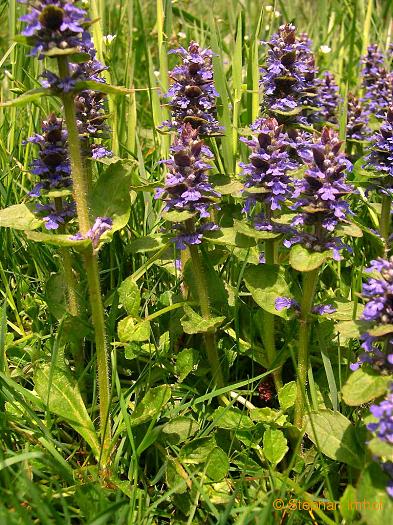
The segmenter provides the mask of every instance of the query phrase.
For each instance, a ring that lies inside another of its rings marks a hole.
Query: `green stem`
[[[99,277],[98,261],[91,245],[83,254],[88,283],[89,295],[92,319],[95,335],[98,375],[99,404],[100,420],[100,429],[103,451],[103,456],[104,467],[109,452],[111,435],[111,425],[109,413],[110,399],[109,369],[106,342],[105,319]],[[85,170],[84,160],[82,154],[79,134],[77,129],[74,99],[74,93],[64,93],[62,97],[64,113],[68,136],[68,146],[72,173],[73,193],[76,205],[80,231],[84,236],[90,228],[89,204],[89,182]],[[63,78],[69,76],[69,68],[67,56],[58,58],[59,75]]]
[[[69,251],[65,248],[61,248],[60,252],[63,268],[63,272],[67,288],[67,299],[68,311],[71,316],[77,318],[80,316],[78,296],[77,295],[77,284],[73,270],[72,257]],[[80,382],[84,369],[84,359],[83,344],[74,341],[70,345],[74,361],[77,378]],[[61,197],[55,197],[54,200],[55,207],[58,212],[63,209],[63,201]],[[65,233],[65,229],[64,225],[60,225],[59,229],[59,233]],[[82,383],[80,383],[81,391],[85,390]]]
[[[266,351],[269,367],[271,367],[275,360],[277,355],[275,341],[275,316],[271,313],[263,310],[263,341]],[[274,240],[267,240],[265,243],[265,258],[267,264],[275,264],[277,259],[276,254],[276,244]],[[277,393],[282,386],[281,371],[281,367],[272,374]]]
[[[198,247],[194,245],[190,245],[189,248],[190,256],[195,280],[197,287],[202,318],[207,319],[211,319],[210,307],[207,284],[199,252]],[[215,332],[213,331],[209,331],[204,334],[207,356],[211,369],[213,380],[218,388],[224,387],[224,383],[220,361],[218,355],[216,343]]]
[[[315,295],[317,280],[319,273],[319,268],[303,274],[303,295],[300,307],[300,322],[298,344],[297,384],[297,392],[295,404],[295,408],[294,423],[298,428],[302,427],[304,413],[307,400],[306,395],[305,388],[309,363],[309,344],[311,323],[310,320],[310,315]]]
[[[385,252],[387,249],[391,226],[391,211],[392,199],[387,195],[383,195],[382,200],[382,204],[381,213],[379,221],[379,227],[380,233],[385,242]]]

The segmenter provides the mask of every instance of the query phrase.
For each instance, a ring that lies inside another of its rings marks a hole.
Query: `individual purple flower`
[[[348,94],[347,109],[347,115],[346,136],[347,140],[358,140],[362,141],[367,140],[370,134],[370,129],[368,125],[369,120],[368,115],[359,99],[351,93]]]
[[[194,129],[190,123],[186,123],[182,127],[171,148],[171,155],[169,159],[162,162],[168,169],[164,187],[156,189],[155,198],[162,198],[164,202],[164,211],[187,211],[194,215],[194,219],[198,222],[197,228],[189,230],[187,222],[173,224],[178,233],[174,241],[179,249],[183,249],[190,244],[199,244],[203,238],[203,231],[217,229],[215,225],[204,220],[210,218],[210,210],[219,208],[215,199],[221,195],[213,189],[208,179],[207,170],[211,169],[209,162],[213,155],[211,151],[199,137],[198,129]]]
[[[28,38],[30,43],[33,47],[30,55],[37,55],[39,59],[44,58],[44,53],[54,48],[66,49],[80,47],[82,43],[82,34],[85,28],[89,23],[86,11],[75,5],[79,2],[72,0],[18,0],[22,3],[28,4],[29,8],[28,13],[19,19],[27,24],[21,33]]]
[[[296,300],[286,297],[277,297],[275,301],[275,307],[277,311],[281,311],[284,309],[293,309],[297,310],[301,309],[299,304]]]
[[[393,196],[393,107],[387,111],[386,118],[379,130],[372,137],[370,145],[370,152],[366,159],[365,167],[374,170],[379,176],[371,181],[370,180],[369,189],[373,188],[378,190],[382,193]]]
[[[334,314],[337,310],[333,305],[329,304],[319,304],[321,305],[316,305],[312,307],[312,313],[319,315],[330,314]]]
[[[313,95],[316,70],[314,59],[311,49],[311,41],[305,34],[297,38],[295,25],[285,24],[280,27],[267,44],[269,48],[265,67],[261,69],[262,77],[261,82],[264,92],[263,109],[269,113],[277,111],[290,113],[304,104],[309,103],[307,97]]]
[[[333,74],[328,71],[325,71],[322,76],[316,80],[317,90],[317,98],[316,103],[318,110],[314,116],[313,114],[313,121],[318,122],[336,124],[338,123],[337,115],[339,103],[340,103],[339,88],[336,82]]]
[[[244,188],[245,202],[244,211],[249,213],[255,209],[257,213],[253,224],[258,230],[282,231],[282,225],[275,224],[273,218],[275,210],[280,210],[292,192],[289,171],[294,169],[299,165],[291,158],[290,151],[292,142],[283,130],[283,125],[279,125],[275,118],[263,118],[258,120],[251,126],[254,136],[250,139],[240,138],[250,149],[249,163],[240,163],[245,179]]]
[[[112,229],[113,223],[112,219],[108,217],[97,217],[91,229],[84,235],[80,232],[76,234],[71,237],[72,240],[79,240],[90,239],[92,242],[93,248],[96,249],[98,248],[102,235],[106,232]]]
[[[362,58],[363,69],[362,70],[362,83],[364,91],[364,101],[370,114],[374,115],[378,118],[385,118],[387,109],[393,105],[393,74],[387,71],[384,65],[384,59],[383,55],[378,49],[377,44],[373,44],[368,47],[366,56]]]
[[[188,49],[183,48],[175,49],[169,52],[178,55],[182,58],[182,63],[173,68],[169,75],[173,83],[165,96],[169,101],[169,106],[171,110],[171,118],[162,125],[172,130],[179,130],[184,123],[190,123],[194,129],[198,128],[201,135],[207,135],[219,133],[223,131],[217,120],[216,98],[219,96],[214,86],[212,60],[213,52],[209,49],[202,49],[197,42],[190,42]]]
[[[362,347],[363,351],[360,355],[357,362],[351,365],[351,369],[355,370],[364,363],[368,363],[374,368],[380,371],[393,371],[393,332],[388,329],[393,323],[393,259],[386,260],[381,258],[371,261],[369,272],[376,272],[378,275],[369,279],[363,286],[362,294],[367,300],[362,316],[362,320],[369,322],[370,327],[362,336]],[[380,335],[373,333],[376,328],[382,329]],[[386,327],[386,331],[382,328]]]
[[[301,212],[293,218],[291,225],[293,229],[289,238],[283,243],[288,247],[294,244],[302,243],[308,250],[321,252],[332,248],[335,258],[339,258],[339,252],[344,246],[341,240],[333,235],[338,223],[345,221],[350,212],[349,205],[343,197],[354,190],[346,182],[346,173],[352,166],[345,156],[340,150],[342,143],[339,139],[337,134],[332,128],[324,127],[320,136],[311,146],[313,156],[312,160],[305,162],[308,166],[303,178],[295,180],[295,189],[292,197],[295,201],[291,208]]]

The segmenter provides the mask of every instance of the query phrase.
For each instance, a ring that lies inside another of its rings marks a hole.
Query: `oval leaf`
[[[308,272],[316,269],[322,265],[331,255],[331,251],[329,250],[321,252],[316,252],[310,251],[298,244],[291,248],[289,260],[291,267],[300,272]]]

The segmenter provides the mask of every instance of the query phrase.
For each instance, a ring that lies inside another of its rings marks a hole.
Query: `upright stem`
[[[211,315],[210,308],[207,284],[198,248],[194,245],[190,245],[189,248],[191,261],[198,292],[200,306],[203,319],[210,319]],[[224,382],[217,350],[215,332],[213,331],[209,331],[204,334],[207,355],[211,370],[214,382],[218,388],[224,387]]]
[[[297,379],[297,394],[295,404],[295,408],[294,423],[298,428],[302,427],[304,413],[307,400],[305,388],[307,379],[307,374],[309,363],[309,350],[310,328],[311,327],[310,316],[315,294],[317,280],[319,273],[319,268],[303,274],[303,295],[300,307],[300,325],[299,329],[298,350]]]
[[[100,421],[100,429],[103,451],[103,462],[107,461],[110,444],[111,432],[111,426],[109,414],[110,396],[109,370],[106,341],[105,319],[99,277],[98,258],[94,253],[91,245],[83,254],[88,283],[92,320],[95,333],[95,340],[97,360]],[[89,197],[88,193],[89,183],[85,170],[84,161],[81,151],[80,139],[77,127],[74,100],[74,93],[64,93],[62,98],[68,137],[68,145],[72,174],[74,199],[76,203],[80,231],[84,236],[90,228],[89,203]],[[70,74],[67,57],[59,57],[58,62],[60,76],[64,78]]]
[[[263,310],[263,340],[266,351],[269,367],[271,367],[276,358],[275,333],[275,319],[273,314]],[[267,264],[276,264],[276,244],[274,240],[265,240],[265,258]],[[282,387],[281,368],[272,373],[275,386],[277,392]]]
[[[383,195],[382,200],[382,204],[381,213],[379,221],[379,227],[380,233],[385,242],[385,250],[387,249],[391,226],[391,213],[392,199],[387,195]]]

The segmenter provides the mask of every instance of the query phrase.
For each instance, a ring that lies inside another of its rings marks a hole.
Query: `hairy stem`
[[[263,310],[263,341],[266,351],[268,362],[270,369],[276,358],[275,333],[275,321],[274,314]],[[265,258],[267,264],[276,264],[276,244],[274,240],[267,240],[265,243]],[[275,386],[277,392],[282,387],[281,368],[272,373]]]
[[[382,205],[381,212],[379,220],[379,227],[380,233],[385,242],[385,250],[387,250],[389,237],[391,228],[391,211],[392,199],[387,195],[383,195],[382,200]]]
[[[210,319],[211,316],[207,284],[202,263],[199,252],[198,247],[194,245],[190,245],[189,248],[191,261],[198,292],[199,302],[203,319]],[[209,331],[204,334],[204,338],[208,360],[210,365],[213,378],[213,380],[218,388],[224,387],[224,382],[216,344],[215,331]]]
[[[99,277],[98,261],[91,245],[83,254],[85,268],[87,275],[92,322],[94,328],[98,374],[100,429],[103,451],[103,461],[106,463],[110,445],[111,431],[111,424],[109,415],[110,397],[109,368],[106,341],[105,319]],[[68,142],[73,184],[73,193],[76,205],[80,231],[84,236],[90,228],[89,203],[89,184],[88,177],[85,171],[84,161],[81,150],[80,138],[77,127],[74,100],[74,93],[63,93],[62,99],[64,108],[64,113],[68,136]],[[59,57],[58,62],[60,76],[64,78],[69,75],[69,65],[66,57]]]
[[[307,375],[309,363],[309,344],[311,323],[310,316],[315,294],[317,280],[319,273],[319,268],[303,274],[303,295],[300,307],[300,322],[298,342],[297,384],[297,392],[295,404],[295,408],[294,423],[298,428],[302,427],[304,413],[307,401],[305,388],[307,379]]]

